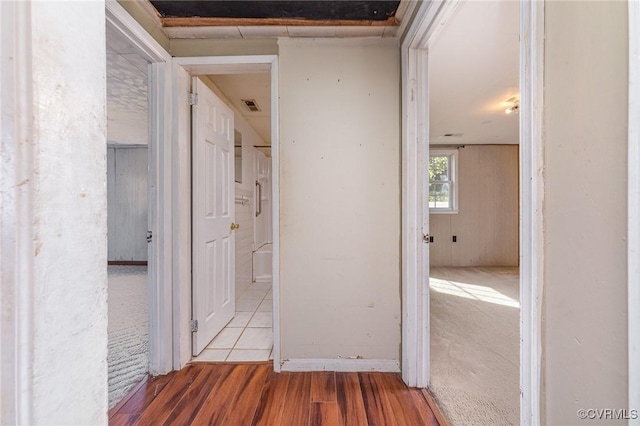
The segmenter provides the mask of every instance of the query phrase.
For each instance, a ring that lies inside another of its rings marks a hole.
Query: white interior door
[[[199,78],[193,77],[192,90],[197,96],[192,111],[192,261],[192,314],[197,331],[193,332],[193,356],[198,355],[235,315],[235,241],[233,229],[235,213],[234,194],[234,120],[233,113]]]

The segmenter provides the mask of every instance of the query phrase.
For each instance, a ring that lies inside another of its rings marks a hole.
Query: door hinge
[[[428,234],[424,235],[423,236],[423,242],[427,244],[433,242],[433,237],[432,237]]]
[[[148,230],[147,233],[146,237],[147,243],[151,243],[152,242],[153,234],[152,236],[152,231]]]
[[[198,330],[198,320],[191,320],[190,323],[191,331],[193,332],[197,332]]]
[[[196,93],[189,93],[189,104],[192,106],[197,106],[198,104],[198,94]]]

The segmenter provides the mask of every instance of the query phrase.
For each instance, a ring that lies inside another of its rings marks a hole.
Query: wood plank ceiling
[[[399,0],[383,0],[371,1],[347,0],[268,1],[264,0],[210,1],[166,1],[150,0],[153,6],[159,14],[163,27],[224,26],[280,25],[291,26],[398,26],[396,15],[400,4]]]

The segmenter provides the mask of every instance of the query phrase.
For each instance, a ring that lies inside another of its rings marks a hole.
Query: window
[[[451,150],[431,149],[429,159],[429,205],[430,213],[457,213],[457,191],[456,184],[457,150]]]

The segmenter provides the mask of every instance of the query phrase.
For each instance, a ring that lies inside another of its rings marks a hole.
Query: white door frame
[[[190,77],[200,75],[261,73],[270,71],[271,79],[271,112],[272,179],[273,269],[273,354],[274,370],[280,372],[280,327],[279,304],[279,163],[278,72],[278,55],[249,55],[241,56],[186,57],[173,58],[173,102],[175,106],[173,121],[174,142],[173,149],[173,185],[174,209],[173,213],[174,227],[174,287],[174,369],[180,369],[191,360],[191,332],[190,328],[191,310],[191,126],[188,96],[190,85]]]
[[[640,1],[628,1],[629,39],[629,69],[628,152],[628,299],[628,376],[629,409],[640,409],[640,262],[640,115]],[[640,426],[640,418],[629,419],[629,425]]]
[[[171,117],[170,86],[171,56],[123,7],[114,0],[107,0],[105,4],[107,22],[138,49],[139,53],[151,63],[149,69],[149,172],[148,181],[154,195],[149,201],[149,229],[153,235],[149,250],[148,268],[149,296],[149,370],[152,375],[165,374],[173,370],[172,278],[171,179],[171,120],[165,118]]]
[[[403,151],[402,167],[403,185],[403,218],[402,241],[403,255],[402,298],[403,304],[402,369],[403,379],[409,386],[428,387],[430,383],[429,341],[430,337],[429,316],[428,246],[422,242],[423,234],[428,233],[428,223],[422,221],[429,213],[423,211],[423,179],[426,161],[420,161],[428,156],[428,52],[429,46],[451,15],[457,4],[457,0],[421,3],[414,20],[402,41]],[[520,0],[520,7],[520,195],[520,270],[521,326],[520,375],[521,393],[521,425],[540,424],[540,366],[541,352],[540,335],[541,313],[540,309],[541,293],[538,278],[542,266],[541,223],[542,180],[538,166],[542,160],[540,144],[542,120],[543,34],[544,2],[532,2]]]
[[[428,82],[427,80],[429,43],[433,41],[455,9],[458,2],[454,1],[424,2],[419,6],[414,20],[403,39],[401,48],[402,70],[402,180],[402,307],[402,371],[403,379],[409,386],[425,388],[430,384],[429,268],[428,247],[423,241],[423,237],[428,233],[428,213],[423,210],[423,195],[428,183],[423,181],[426,176],[423,159],[428,158],[429,144]]]
[[[520,386],[521,390],[520,415],[522,425],[537,425],[541,423],[541,366],[542,346],[541,339],[543,275],[543,212],[544,182],[542,174],[543,154],[542,148],[544,69],[544,2],[520,0],[520,125],[519,129],[520,137],[520,306]]]

